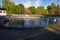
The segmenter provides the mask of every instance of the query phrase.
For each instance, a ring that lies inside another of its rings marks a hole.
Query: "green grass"
[[[53,27],[49,27],[55,30],[57,30],[57,29],[54,25]]]
[[[60,29],[57,28],[60,28],[60,24],[56,24],[49,27],[57,31]]]

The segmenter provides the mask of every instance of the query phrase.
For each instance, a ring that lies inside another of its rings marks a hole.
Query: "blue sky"
[[[0,7],[2,4],[2,0],[0,0]]]
[[[58,4],[60,5],[60,0],[12,0],[17,4],[21,4],[22,3],[26,8],[31,6],[35,6],[37,8],[39,6],[44,6],[45,8],[53,2],[53,3]],[[2,1],[0,0],[0,5],[2,5]]]

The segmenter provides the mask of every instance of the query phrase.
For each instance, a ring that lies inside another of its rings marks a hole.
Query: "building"
[[[3,24],[6,23],[7,19],[8,21],[7,16],[6,9],[4,8],[0,8],[0,27],[5,25]]]
[[[6,10],[5,8],[0,8],[0,16],[6,16],[7,15]]]

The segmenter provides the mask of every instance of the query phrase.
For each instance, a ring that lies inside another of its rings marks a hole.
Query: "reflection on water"
[[[9,26],[14,27],[25,28],[33,27],[31,28],[38,27],[46,27],[47,25],[47,21],[43,20],[39,18],[31,18],[27,19],[24,19],[17,21],[14,21],[14,23],[12,22],[9,24],[13,23],[11,24],[16,24],[14,25],[9,25]],[[17,23],[15,22],[19,22]],[[20,25],[19,23],[20,22]],[[17,24],[18,24],[18,25],[17,26]]]

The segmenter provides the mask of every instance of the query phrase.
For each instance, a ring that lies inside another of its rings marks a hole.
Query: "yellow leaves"
[[[25,13],[27,14],[31,14],[31,10],[27,8],[26,10],[25,8]]]
[[[48,10],[46,10],[44,11],[45,15],[48,15],[49,11],[48,13]]]

